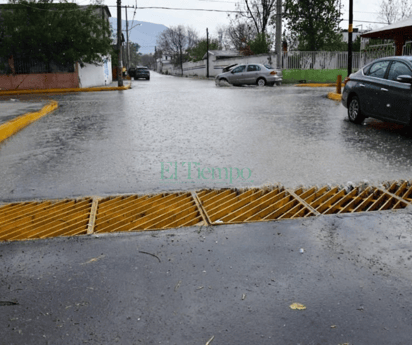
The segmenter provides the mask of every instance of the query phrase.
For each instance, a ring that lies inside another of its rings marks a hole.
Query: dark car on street
[[[377,59],[351,75],[345,80],[346,84],[342,94],[342,103],[348,110],[348,117],[351,122],[356,123],[362,123],[366,117],[372,117],[385,121],[407,125],[411,125],[412,105],[412,56],[397,56]]]
[[[143,79],[150,80],[150,72],[148,68],[143,66],[137,66],[134,71],[133,75],[129,75],[132,77],[136,80],[139,79]]]

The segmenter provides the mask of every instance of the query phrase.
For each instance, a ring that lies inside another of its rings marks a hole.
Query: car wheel
[[[281,86],[282,83],[280,82],[276,82],[277,87],[278,86]]]
[[[353,96],[350,100],[348,108],[348,117],[351,122],[356,123],[358,124],[363,122],[365,118],[361,111],[359,99],[357,96]]]
[[[148,80],[150,80],[150,77],[147,77],[149,78],[145,78]]]
[[[266,85],[266,80],[263,78],[259,78],[256,83],[258,86],[262,87]]]

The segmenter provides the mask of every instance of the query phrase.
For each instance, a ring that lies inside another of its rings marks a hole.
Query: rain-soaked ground
[[[0,200],[40,198],[57,198],[69,196],[154,192],[160,191],[222,187],[260,186],[265,184],[280,183],[288,187],[300,185],[317,185],[364,181],[377,182],[410,177],[412,158],[412,137],[404,127],[367,119],[367,125],[354,125],[347,120],[346,110],[340,103],[325,98],[330,88],[297,88],[292,86],[270,87],[217,87],[213,81],[158,75],[152,72],[151,81],[132,81],[133,89],[128,91],[38,96],[20,96],[21,100],[45,98],[56,99],[61,108],[31,125],[0,145]]]

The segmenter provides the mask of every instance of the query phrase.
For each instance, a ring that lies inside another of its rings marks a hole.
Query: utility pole
[[[281,69],[282,67],[281,58],[283,53],[282,50],[281,36],[282,30],[282,0],[277,0],[276,9],[276,45],[277,61],[276,65],[277,69]]]
[[[129,69],[130,65],[129,43],[129,37],[128,22],[127,11],[127,7],[125,7],[126,17],[126,38],[127,42],[126,49],[126,66],[127,70]]]
[[[208,28],[206,28],[207,38],[207,73],[206,77],[209,78],[209,37]]]
[[[348,78],[352,71],[352,42],[353,22],[353,0],[349,0],[349,18],[348,37]]]
[[[119,87],[123,86],[122,71],[123,67],[122,58],[122,31],[121,10],[121,0],[117,0],[117,34],[118,54],[118,71],[117,69],[118,77],[118,85]]]
[[[157,73],[157,48],[155,45],[155,56],[154,54],[155,60],[155,70]]]

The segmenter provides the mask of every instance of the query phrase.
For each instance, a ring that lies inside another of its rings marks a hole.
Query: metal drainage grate
[[[69,236],[82,234],[86,234],[92,202],[92,198],[83,198],[85,199],[73,200],[50,201],[36,202],[14,203],[0,206],[0,241],[9,240],[16,240],[62,236]]]
[[[96,220],[94,230],[95,233],[102,233],[124,231],[151,230],[181,227],[195,225],[200,223],[205,225],[203,216],[197,203],[196,197],[190,193],[175,193],[171,194],[161,194],[149,196],[136,196],[138,195],[111,197],[99,201],[97,209]]]
[[[411,181],[404,181],[400,181],[392,182],[388,182],[384,184],[384,185],[388,192],[392,193],[393,194],[410,203],[412,203],[412,185]]]
[[[280,187],[267,188],[204,190],[196,193],[184,192],[137,196],[139,195],[117,196],[102,198],[87,198],[72,200],[25,202],[0,205],[0,241],[16,240],[126,231],[158,230],[197,225],[206,225],[229,224],[309,217],[331,214],[338,214],[400,209],[412,204],[412,183],[407,181],[386,182],[383,187],[369,186],[355,187],[349,190],[341,187],[320,187],[300,188],[293,190]]]
[[[201,205],[210,224],[228,224],[258,221],[266,221],[278,219],[305,217],[313,216],[316,214],[304,203],[290,192],[279,187],[274,189],[250,189],[242,191],[234,189],[214,190],[204,190],[197,193]]]
[[[366,186],[365,188],[357,187],[349,191],[343,188],[335,187],[325,187],[321,188],[313,187],[306,190],[298,188],[295,192],[304,202],[308,204],[320,214],[333,214],[350,213],[376,211],[384,210],[405,208],[408,204],[395,196],[378,187]]]

